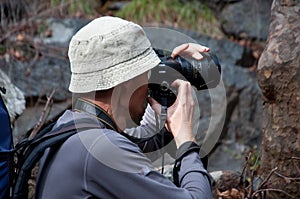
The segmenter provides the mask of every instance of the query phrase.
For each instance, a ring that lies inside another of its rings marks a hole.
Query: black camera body
[[[175,57],[174,60],[170,55],[172,54],[168,51],[164,51],[159,49],[155,49],[156,54],[157,54],[161,61],[160,64],[151,70],[151,75],[149,79],[148,91],[150,96],[163,106],[169,107],[175,102],[177,90],[171,87],[170,84],[177,79],[182,79],[188,81],[198,90],[203,90],[207,89],[214,88],[219,84],[221,77],[221,66],[217,57],[217,56],[211,53],[202,53],[203,59],[199,61],[192,59],[188,60],[180,56]]]

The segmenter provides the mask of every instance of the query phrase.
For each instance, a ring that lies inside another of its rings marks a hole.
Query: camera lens
[[[167,81],[163,81],[160,85],[160,89],[163,91],[167,91],[169,88],[170,87],[168,82]]]
[[[170,84],[177,79],[182,79],[190,82],[197,90],[201,90],[208,89],[216,87],[219,83],[221,78],[221,67],[217,56],[211,53],[201,53],[204,59],[198,60],[190,59],[186,59],[180,56],[178,56],[173,60],[170,55],[172,53],[165,51],[155,49],[156,53],[161,60],[161,63],[156,67],[151,70],[151,76],[149,80],[149,84],[150,96],[160,103],[167,101],[168,106],[172,105],[176,99],[175,90],[170,88]]]

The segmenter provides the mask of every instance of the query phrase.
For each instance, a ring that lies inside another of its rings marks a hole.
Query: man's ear
[[[126,104],[128,100],[126,100],[126,97],[128,92],[129,86],[127,82],[123,82],[125,83],[122,83],[114,87],[114,89],[112,93],[112,97],[111,100],[113,100],[112,104],[117,105],[117,104],[120,105],[125,105]]]
[[[130,81],[125,81],[127,82],[124,82],[118,85],[118,87],[119,85],[121,89],[128,89],[130,85]]]

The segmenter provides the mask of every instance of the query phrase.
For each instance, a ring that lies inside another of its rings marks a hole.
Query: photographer
[[[192,130],[193,122],[194,102],[190,83],[179,79],[175,80],[171,86],[178,88],[178,94],[175,103],[167,109],[166,127],[173,135],[177,148],[176,161],[173,174],[175,180],[174,184],[154,169],[150,161],[142,152],[138,145],[125,137],[123,132],[125,128],[130,128],[136,119],[141,117],[144,112],[144,104],[147,96],[148,76],[148,71],[158,65],[160,60],[152,49],[149,41],[141,27],[133,23],[114,17],[102,17],[94,20],[78,31],[71,40],[68,53],[71,65],[72,74],[69,89],[72,93],[76,94],[78,98],[73,111],[67,110],[58,120],[53,128],[57,128],[61,125],[71,120],[78,121],[84,119],[93,121],[99,128],[82,131],[70,137],[49,160],[45,153],[45,162],[40,165],[41,169],[37,185],[36,198],[120,198],[143,198],[147,199],[160,198],[212,198],[211,189],[207,172],[204,168],[198,154],[200,148],[195,142]],[[185,53],[197,59],[201,59],[199,52],[208,51],[208,48],[194,44],[186,44],[174,49],[173,56],[181,53]],[[150,103],[155,111],[159,111],[159,104],[152,99]]]

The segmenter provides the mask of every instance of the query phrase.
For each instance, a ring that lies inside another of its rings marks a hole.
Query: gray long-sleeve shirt
[[[181,198],[185,199],[192,198],[212,198],[211,190],[208,178],[205,174],[206,172],[202,165],[199,155],[195,152],[188,153],[181,161],[181,166],[178,173],[179,177],[180,187],[176,186],[161,174],[155,170],[150,161],[135,144],[123,136],[116,132],[105,128],[102,123],[95,119],[95,122],[99,122],[100,129],[93,129],[80,132],[70,137],[59,149],[53,157],[50,162],[41,163],[42,172],[40,173],[37,186],[36,198],[50,199],[81,198],[102,198],[106,199],[113,198],[141,198],[146,199]],[[86,118],[90,118],[89,114],[67,111],[57,122],[56,127],[75,119]]]

